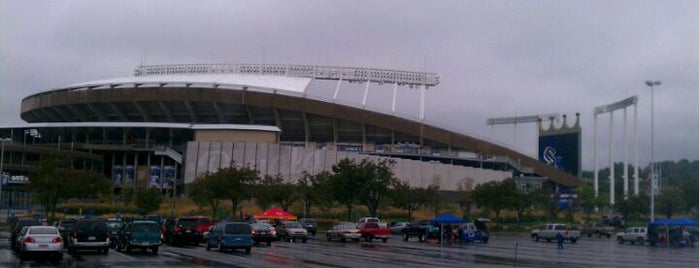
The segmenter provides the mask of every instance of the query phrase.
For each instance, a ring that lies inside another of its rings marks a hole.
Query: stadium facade
[[[424,117],[424,91],[439,84],[437,74],[380,69],[297,65],[234,64],[139,65],[134,76],[86,82],[45,91],[23,98],[21,105],[21,117],[27,124],[0,128],[0,138],[4,138],[3,156],[5,185],[9,186],[14,177],[27,175],[38,157],[29,157],[27,150],[40,149],[56,154],[75,152],[75,166],[99,170],[112,179],[115,193],[126,187],[153,187],[182,194],[198,174],[233,165],[252,165],[262,174],[281,175],[288,181],[295,182],[305,172],[313,174],[330,168],[341,159],[390,158],[395,160],[394,172],[398,178],[418,187],[438,184],[443,191],[454,191],[468,179],[474,184],[514,177],[524,184],[545,182],[574,187],[583,184],[578,178],[509,148],[425,122]],[[398,115],[395,108],[397,92],[406,88],[420,90],[419,115],[417,119]],[[370,85],[393,87],[392,109],[386,112],[366,106]],[[337,94],[349,83],[364,87],[361,104],[341,103]],[[321,90],[335,93],[329,99],[308,95],[309,86],[326,80],[334,84]],[[22,190],[3,187],[2,206],[12,205],[12,193],[4,192]]]

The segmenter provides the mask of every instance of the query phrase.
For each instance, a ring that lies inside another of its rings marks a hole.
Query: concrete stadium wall
[[[233,142],[204,142],[192,141],[187,144],[184,179],[186,184],[193,182],[197,175],[207,172],[216,172],[218,169],[228,167],[234,164],[237,166],[250,165],[259,171],[261,175],[274,175],[281,174],[286,181],[295,182],[302,177],[303,170],[313,175],[326,170],[331,171],[333,165],[344,158],[348,158],[360,161],[365,158],[377,160],[385,157],[366,155],[352,152],[334,151],[311,148],[286,146],[274,143]],[[395,176],[415,187],[426,187],[432,184],[439,184],[441,190],[457,191],[459,184],[466,178],[472,179],[473,186],[490,181],[501,181],[512,176],[510,172],[483,169],[432,162],[393,158],[396,162],[393,169]]]

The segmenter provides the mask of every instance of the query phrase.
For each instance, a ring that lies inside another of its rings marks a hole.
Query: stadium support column
[[[624,151],[623,174],[623,194],[624,194],[623,198],[626,199],[628,196],[628,158],[627,135],[627,108],[624,108],[623,111],[624,120],[623,121],[623,145]]]
[[[333,100],[334,102],[337,98],[340,88],[342,82],[342,78],[340,78],[337,83],[335,91],[333,96]]]
[[[367,97],[369,89],[370,80],[367,80],[366,83],[366,85],[363,98],[362,103],[362,108],[364,108],[366,104]]]
[[[425,93],[427,86],[428,85],[421,85],[423,86],[419,89],[421,90],[420,95],[420,109],[419,118],[420,120],[424,120],[425,112]]]
[[[593,118],[593,154],[594,176],[594,185],[595,197],[598,197],[599,195],[598,165],[597,144],[597,113],[594,113]]]
[[[393,92],[392,103],[392,107],[391,111],[394,113],[395,113],[396,103],[397,96],[397,92],[398,82],[394,83]]]
[[[638,134],[637,136],[638,130],[637,107],[637,103],[634,103],[634,144],[635,148],[634,151],[635,155],[634,166],[634,195],[638,196],[639,194],[639,161],[638,138]]]
[[[611,111],[610,114],[610,121],[609,144],[609,156],[610,172],[609,176],[610,182],[610,206],[614,206],[615,202],[615,180],[614,176],[615,172],[614,167],[613,142],[613,111]]]

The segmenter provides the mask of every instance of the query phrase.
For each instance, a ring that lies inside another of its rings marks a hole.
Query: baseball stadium
[[[37,164],[41,155],[52,154],[72,159],[75,167],[98,170],[111,180],[116,194],[126,187],[149,187],[161,189],[163,193],[182,195],[197,175],[233,165],[249,165],[264,175],[281,175],[286,181],[294,182],[302,177],[304,172],[312,174],[329,170],[341,159],[394,159],[394,176],[417,188],[438,185],[443,192],[456,191],[466,180],[474,185],[514,177],[520,187],[540,187],[544,184],[576,187],[583,183],[576,175],[497,143],[465,134],[424,120],[425,92],[439,87],[439,75],[432,73],[382,69],[301,65],[249,64],[181,64],[176,65],[141,65],[136,68],[133,76],[84,82],[43,91],[26,97],[21,101],[21,118],[26,124],[1,127],[2,155],[0,166],[3,184],[0,207],[21,208],[29,203],[28,194],[24,189],[32,166]],[[418,116],[406,116],[396,108],[399,98],[405,92],[419,93]],[[380,108],[373,108],[369,101],[377,90],[387,92],[381,100],[391,102]],[[350,91],[362,100],[351,102],[338,96]]]

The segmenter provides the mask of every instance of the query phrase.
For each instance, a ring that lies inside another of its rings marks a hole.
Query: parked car
[[[589,237],[596,236],[599,238],[603,236],[607,238],[611,238],[611,237],[616,230],[614,226],[609,225],[604,222],[596,222],[590,223],[585,224],[581,230],[581,235]]]
[[[252,226],[245,222],[220,222],[213,225],[213,226],[207,235],[205,242],[207,251],[216,246],[220,252],[222,252],[228,249],[245,249],[245,253],[250,253],[253,243],[252,230]]]
[[[179,218],[166,224],[165,238],[169,243],[176,244],[191,244],[195,245],[205,240],[203,234],[212,224],[211,220],[207,217],[197,216],[199,217],[187,217]]]
[[[317,229],[317,222],[313,219],[305,218],[303,218],[298,220],[298,222],[307,230],[309,234],[315,236]]]
[[[296,240],[300,240],[304,243],[306,243],[308,239],[308,234],[307,230],[303,228],[301,224],[295,221],[283,221],[277,225],[277,234],[278,240],[283,241],[290,241],[295,242]]]
[[[264,241],[269,247],[272,242],[277,240],[276,236],[277,232],[275,228],[271,225],[267,223],[251,223],[252,229],[252,238],[255,244],[258,245]]]
[[[458,226],[452,230],[454,237],[460,242],[478,242],[487,243],[489,239],[489,231],[484,223],[479,229],[478,224],[474,223],[465,223]]]
[[[408,241],[412,237],[417,237],[420,242],[424,242],[430,239],[439,237],[439,230],[434,225],[430,224],[430,220],[416,220],[413,221],[402,229],[401,234],[403,240]]]
[[[390,229],[392,234],[401,234],[402,230],[410,223],[408,222],[391,222],[389,226]]]
[[[391,232],[390,228],[381,226],[379,223],[373,222],[366,222],[358,225],[360,235],[364,238],[366,242],[370,242],[374,239],[378,239],[382,240],[385,244],[391,236]]]
[[[61,236],[64,242],[65,243],[66,243],[70,236],[73,227],[77,221],[77,219],[71,218],[67,219],[65,219],[57,221],[54,225],[58,229]]]
[[[618,232],[616,236],[618,244],[623,244],[624,242],[628,242],[631,244],[639,243],[637,244],[642,245],[646,242],[649,242],[648,233],[648,229],[645,227],[629,227],[623,232]]]
[[[577,240],[580,239],[581,235],[580,231],[572,230],[564,224],[556,223],[551,223],[538,227],[531,231],[531,238],[536,241],[539,241],[539,239],[544,239],[548,242],[555,239],[557,234],[560,233],[563,235],[563,240],[568,240],[572,243],[576,243]]]
[[[109,229],[105,220],[103,219],[80,219],[74,225],[70,236],[68,240],[67,247],[70,254],[75,254],[77,250],[81,250],[85,249],[96,250],[104,255],[108,254],[110,241],[109,236]]]
[[[159,226],[155,221],[147,220],[134,220],[125,223],[118,232],[118,238],[116,244],[116,250],[119,251],[124,250],[128,253],[134,248],[138,248],[145,252],[149,248],[153,254],[157,254],[161,241],[160,230]]]
[[[23,227],[28,226],[38,226],[42,225],[38,220],[31,218],[21,218],[16,220],[15,220],[12,226],[11,231],[11,235],[10,239],[11,243],[11,249],[16,251],[19,244],[17,243],[17,239],[20,232]]]
[[[349,222],[342,222],[335,225],[328,230],[326,234],[327,241],[336,240],[340,240],[338,241],[344,242],[348,240],[357,241],[361,238],[361,234],[357,223]]]
[[[27,259],[31,255],[46,255],[52,257],[52,259],[61,260],[63,259],[63,252],[64,244],[59,232],[55,226],[25,226],[22,234],[22,238],[18,247],[18,254],[21,260]]]
[[[124,223],[120,220],[116,219],[109,219],[108,218],[107,223],[109,229],[110,247],[115,248],[116,246],[117,239],[118,233],[123,224]]]

